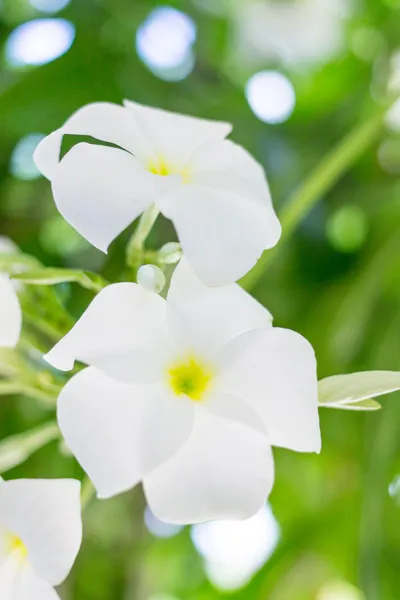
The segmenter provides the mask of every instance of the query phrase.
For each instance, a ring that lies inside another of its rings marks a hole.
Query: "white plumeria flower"
[[[100,292],[74,327],[46,356],[49,363],[62,370],[72,369],[75,359],[91,365],[71,378],[61,393],[58,403],[58,422],[68,446],[92,479],[100,498],[107,498],[131,488],[142,480],[150,508],[157,517],[168,522],[182,524],[218,519],[246,519],[260,509],[272,489],[274,474],[271,444],[299,451],[319,451],[321,445],[318,419],[316,364],[313,349],[303,337],[292,331],[272,327],[270,313],[235,283],[215,289],[202,285],[184,258],[175,270],[166,300],[134,283],[119,283],[108,286]]]
[[[124,107],[107,103],[96,103],[85,106],[72,115],[62,127],[44,139],[35,151],[35,161],[42,173],[51,180],[56,205],[64,218],[93,245],[106,252],[110,242],[147,208],[154,203],[166,217],[173,221],[185,255],[200,279],[208,285],[221,285],[235,281],[247,273],[254,265],[263,251],[274,246],[280,237],[281,228],[273,208],[267,183],[263,169],[243,148],[225,139],[232,129],[231,125],[176,114],[126,101]],[[120,148],[84,143],[77,144],[60,160],[61,143],[65,134],[85,135],[114,144]]]
[[[82,529],[80,499],[80,483],[75,480],[24,480],[0,481],[0,599],[5,600],[56,600],[60,598],[53,588],[65,580],[77,556],[82,541]]]
[[[22,314],[19,301],[17,294],[17,284],[11,280],[7,273],[0,273],[0,347],[15,347],[19,340],[22,324]],[[7,254],[18,252],[17,247],[8,237],[0,236],[0,253]]]

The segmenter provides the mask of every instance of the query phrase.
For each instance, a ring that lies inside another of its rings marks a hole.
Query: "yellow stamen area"
[[[28,552],[27,548],[21,539],[17,536],[13,534],[8,534],[8,538],[7,543],[9,550],[10,553],[18,551],[19,553],[21,558],[26,558]]]
[[[204,394],[209,386],[212,378],[212,375],[209,370],[193,358],[189,358],[176,364],[168,369],[168,375],[169,383],[173,391],[177,395],[185,395],[194,401],[199,401],[203,400]]]
[[[165,159],[161,157],[155,161],[151,160],[148,165],[148,171],[156,175],[162,176],[166,176],[174,174],[178,174],[182,176],[183,183],[189,183],[191,175],[190,169],[187,167],[181,169],[177,169],[170,165]]]

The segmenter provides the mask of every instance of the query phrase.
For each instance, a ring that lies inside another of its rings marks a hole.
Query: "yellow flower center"
[[[172,166],[162,157],[155,161],[151,159],[148,165],[148,171],[156,175],[162,176],[166,176],[174,174],[178,174],[182,176],[183,183],[189,183],[191,175],[190,170],[187,166],[181,169],[177,169]]]
[[[168,375],[169,383],[173,391],[177,395],[185,395],[194,401],[201,401],[212,379],[212,375],[209,370],[192,357],[176,364],[168,369]]]
[[[13,534],[8,534],[7,545],[10,553],[18,551],[20,555],[21,558],[26,558],[28,552],[27,548],[21,539],[17,536]]]

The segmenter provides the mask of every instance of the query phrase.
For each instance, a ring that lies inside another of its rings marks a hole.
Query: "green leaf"
[[[377,410],[381,406],[376,402],[370,399],[395,391],[400,390],[400,372],[388,371],[366,371],[356,373],[332,376],[321,380],[318,385],[319,395],[319,406],[348,410]]]
[[[27,460],[32,454],[51,441],[59,437],[60,433],[56,423],[54,422],[49,422],[28,432],[11,436],[0,442],[0,472],[3,473],[17,466]]]
[[[71,269],[53,268],[41,268],[23,272],[13,276],[13,278],[23,282],[23,283],[33,285],[53,285],[66,282],[72,282],[77,283],[83,287],[92,291],[97,292],[101,291],[108,283],[100,276],[92,272]]]
[[[321,405],[323,406],[335,409],[355,411],[371,411],[380,410],[382,407],[380,403],[374,400],[370,399],[366,399],[359,402],[350,403],[346,404],[326,405]]]

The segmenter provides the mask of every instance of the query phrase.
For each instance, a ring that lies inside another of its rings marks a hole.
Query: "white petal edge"
[[[70,150],[59,164],[52,177],[52,188],[56,206],[65,219],[84,237],[93,245],[105,253],[110,243],[147,208],[159,197],[180,183],[181,178],[177,175],[161,177],[144,170],[138,161],[129,153],[119,149],[85,143],[79,143]]]
[[[22,313],[18,297],[14,287],[9,277],[5,274],[0,274],[0,347],[15,347],[19,340],[22,324]]]
[[[165,300],[155,293],[147,291],[143,287],[133,283],[118,283],[107,286],[98,294],[72,329],[44,358],[52,365],[61,370],[71,370],[75,360],[97,367],[113,377],[131,382],[156,381],[163,377],[163,368],[173,353],[174,345],[168,329]]]
[[[221,181],[221,174],[208,177],[206,181],[183,184],[173,192],[157,199],[156,203],[163,214],[173,222],[185,256],[200,279],[208,286],[223,286],[238,280],[252,268],[266,248],[275,245],[280,236],[281,230],[279,222],[271,207],[255,199],[253,190],[248,191],[246,196],[240,187],[232,185],[228,175],[222,175],[222,179],[228,179],[225,186]]]
[[[204,355],[212,357],[225,345],[236,337],[247,331],[272,325],[272,317],[268,310],[264,307],[238,285],[234,284],[211,288],[203,284],[194,272],[187,260],[183,258],[176,268],[173,274],[167,298],[167,315],[173,331],[182,346],[192,347]]]
[[[270,441],[273,446],[279,446],[302,452],[319,452],[321,448],[321,440],[318,411],[318,391],[315,354],[309,342],[296,332],[279,328],[270,328],[246,333],[237,338],[221,351],[218,361],[219,376],[215,383],[216,389],[222,393],[233,394],[247,401],[258,413],[265,424]]]
[[[44,176],[51,180],[58,167],[63,136],[67,134],[85,136],[89,136],[102,141],[112,143],[132,153],[137,157],[149,157],[153,155],[154,150],[138,128],[130,112],[121,106],[109,103],[92,103],[81,108],[71,115],[64,125],[59,129],[55,131],[41,141],[35,151],[34,156],[35,163]]]
[[[166,387],[160,384],[137,386],[127,385],[113,380],[96,369],[88,368],[73,377],[66,385],[60,395],[58,403],[58,423],[67,444],[93,482],[100,498],[108,498],[131,488],[141,481],[143,477],[176,452],[188,438],[193,426],[193,410],[192,403],[184,397],[172,397]]]
[[[194,429],[188,440],[178,452],[144,479],[144,489],[150,508],[157,517],[167,522],[179,524],[189,524],[218,519],[246,519],[255,514],[265,502],[273,486],[274,472],[272,453],[267,437],[254,429],[230,419],[225,419],[197,406]]]
[[[21,479],[2,482],[0,486],[0,518],[2,527],[20,538],[27,548],[28,552],[28,559],[38,577],[53,585],[58,585],[64,581],[70,571],[78,553],[82,539],[82,529],[80,495],[80,482],[72,479],[36,480]]]

